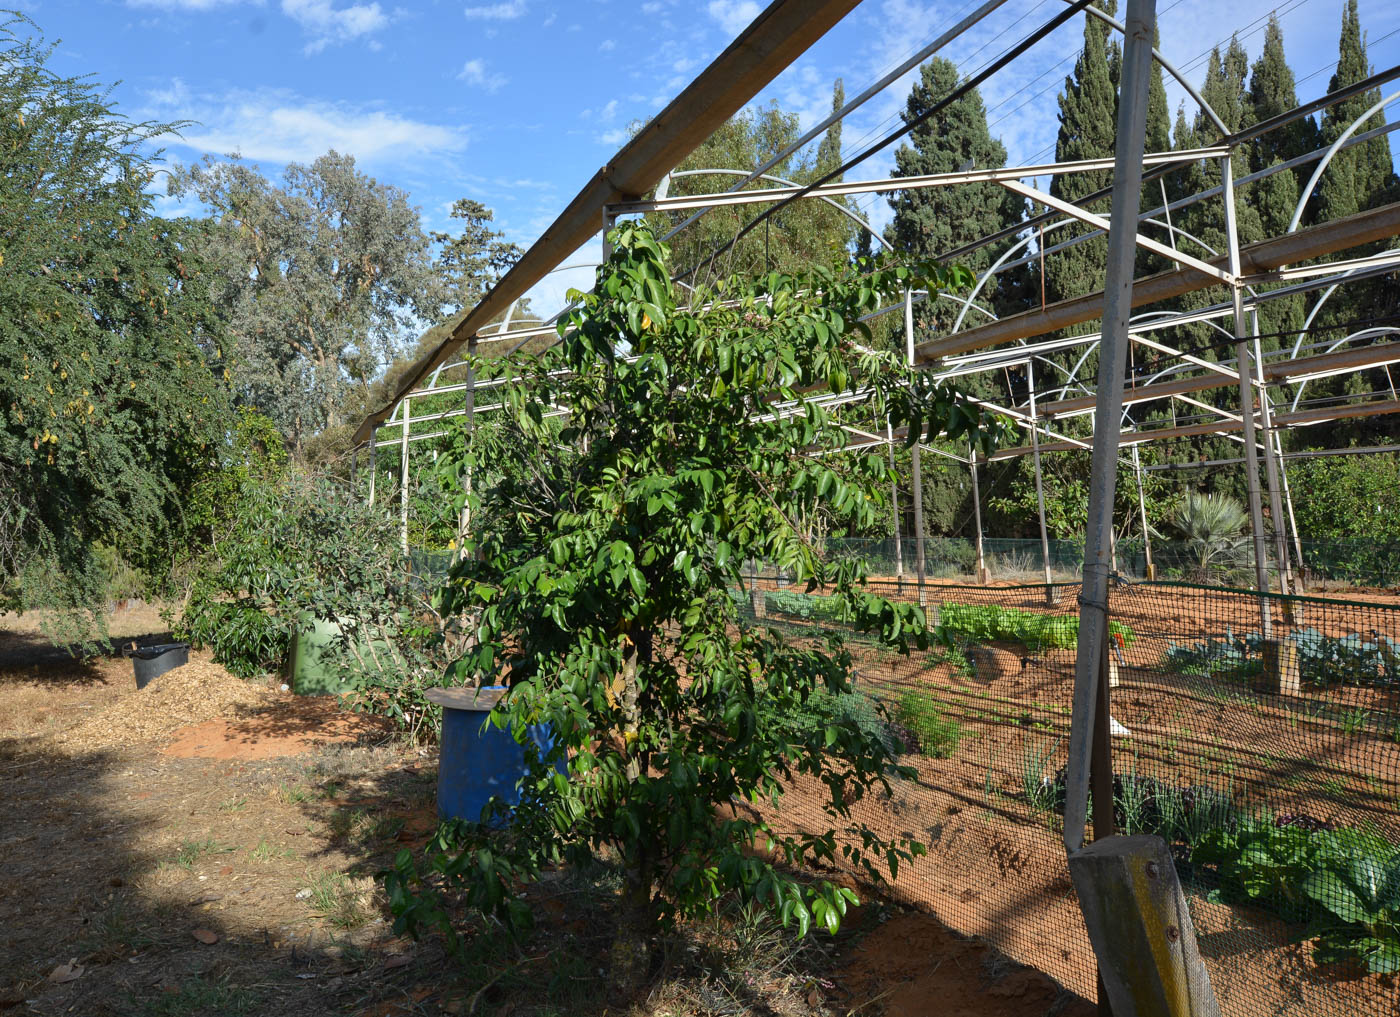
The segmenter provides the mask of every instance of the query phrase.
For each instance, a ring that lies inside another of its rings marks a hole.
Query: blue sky
[[[119,82],[112,96],[130,117],[197,121],[169,144],[168,158],[184,161],[236,151],[274,176],[287,161],[309,161],[330,148],[353,154],[362,169],[411,193],[429,228],[448,229],[447,209],[457,197],[473,197],[492,208],[510,239],[528,245],[625,139],[627,124],[657,112],[761,10],[753,0],[99,0],[41,0],[23,8],[50,40],[62,39],[53,68],[62,73],[91,73],[104,83]],[[866,0],[764,92],[813,123],[829,109],[832,80],[841,75],[851,97],[976,6],[969,0]],[[1343,0],[1238,0],[1158,0],[1163,51],[1199,84],[1208,50],[1236,31],[1254,59],[1269,11],[1277,9],[1303,100],[1325,92],[1334,62]],[[1048,160],[1054,152],[1056,96],[1078,50],[1078,21],[1051,36],[983,88],[992,126],[1017,164]],[[1055,12],[1059,0],[1013,0],[945,52],[970,73]],[[1400,2],[1360,0],[1361,18],[1376,69],[1400,62]],[[894,127],[909,84],[906,79],[853,115],[844,133],[848,153]],[[565,288],[592,281],[587,269],[557,275],[534,293],[537,311],[556,308]],[[852,176],[884,177],[893,165],[888,151]],[[867,196],[862,203],[878,224],[889,217],[883,200]]]

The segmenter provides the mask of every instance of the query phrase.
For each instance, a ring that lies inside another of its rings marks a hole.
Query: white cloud
[[[618,145],[627,140],[628,136],[628,132],[622,128],[617,128],[605,132],[597,139],[602,143],[608,145]]]
[[[356,4],[337,9],[331,0],[282,0],[281,6],[284,14],[296,21],[313,37],[305,48],[307,54],[319,52],[332,43],[346,42],[378,31],[387,26],[389,19],[378,3]]]
[[[606,52],[614,50],[616,47],[616,42],[612,39],[604,39],[598,47],[599,51]]]
[[[494,93],[506,84],[508,80],[505,76],[488,70],[484,62],[479,57],[467,61],[457,76],[458,79],[480,87],[489,93]]]
[[[542,24],[542,27],[547,28],[554,24],[557,19],[557,12],[551,12],[545,19]]]
[[[466,148],[468,141],[466,129],[423,122],[367,107],[313,100],[285,92],[269,90],[220,96],[202,96],[174,107],[164,106],[161,111],[200,121],[183,132],[183,137],[166,139],[170,147],[218,155],[237,153],[250,160],[268,163],[308,162],[332,149],[353,155],[362,162],[396,163]]]
[[[761,9],[756,0],[711,0],[707,7],[708,15],[719,23],[722,29],[731,36],[736,36],[757,17]]]
[[[643,14],[650,15],[654,15],[661,12],[664,8],[664,4],[660,3],[655,0],[649,0],[641,5],[641,10]]]
[[[504,2],[475,6],[469,6],[464,9],[465,16],[470,19],[491,20],[512,20],[522,17],[526,12],[527,6],[525,0],[508,0]]]

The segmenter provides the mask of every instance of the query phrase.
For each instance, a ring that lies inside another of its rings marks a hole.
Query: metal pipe
[[[1260,413],[1260,425],[1263,432],[1265,471],[1270,507],[1270,520],[1274,536],[1281,592],[1292,593],[1293,579],[1281,498],[1279,464],[1275,456],[1274,437],[1270,396],[1264,384],[1264,371],[1257,310],[1250,313]]]
[[[379,429],[377,425],[370,429],[369,436],[369,470],[370,478],[367,505],[374,505],[377,469],[377,451],[376,436]]]
[[[980,499],[976,451],[974,447],[969,446],[969,459],[974,517],[976,557],[976,581],[980,584],[986,584],[988,577],[985,561],[984,547],[980,509]]]
[[[401,425],[401,488],[400,493],[401,539],[402,551],[405,557],[409,556],[408,522],[409,447],[409,435],[411,418],[410,407],[410,397],[406,396],[402,402],[403,418]]]
[[[923,435],[919,434],[911,447],[911,473],[915,536],[916,568],[920,604],[925,603],[926,564],[925,547],[925,530],[923,516],[923,498],[921,464],[921,447]],[[914,362],[914,332],[912,291],[906,289],[904,310],[906,341],[906,354],[910,367]]]
[[[883,90],[903,75],[1004,4],[1007,0],[987,0],[980,7],[848,102],[839,110],[831,114],[790,145],[779,151],[750,175],[730,188],[731,192],[740,190],[750,182],[768,171],[826,130],[830,125],[841,119]],[[705,214],[708,209],[703,209],[688,218],[661,239],[664,243]]]
[[[1037,501],[1043,565],[1047,601],[1053,601],[1052,579],[1042,474],[1042,466],[1039,446],[1038,427],[1035,422],[1037,417],[1033,360],[1028,360],[1025,366],[1028,383],[1034,477]]]
[[[1247,495],[1256,573],[1256,588],[1261,594],[1268,591],[1267,541],[1264,530],[1255,431],[1255,410],[1248,333],[1243,306],[1243,288],[1237,281],[1230,286],[1234,310],[1233,331],[1237,340],[1236,357],[1239,380],[1239,396],[1245,445]],[[1231,157],[1227,155],[1221,161],[1222,189],[1229,262],[1232,274],[1238,281],[1240,260]],[[1266,641],[1272,634],[1272,621],[1270,607],[1266,598],[1261,597],[1259,603],[1261,618],[1261,634]]]
[[[473,468],[469,465],[466,471],[464,481],[463,504],[459,521],[458,559],[461,559],[470,530],[471,516],[470,502],[473,492]],[[473,452],[474,436],[475,394],[476,368],[473,358],[468,365],[464,406],[469,454]],[[467,346],[468,359],[476,357],[477,337],[473,336],[468,339]]]
[[[1138,447],[1135,443],[1132,447],[1133,462],[1140,512],[1140,524],[1144,540],[1145,562],[1145,573],[1148,580],[1155,580],[1155,570],[1152,558],[1151,539],[1145,506],[1143,474]]]
[[[887,421],[886,436],[891,474],[892,514],[895,563],[895,573],[897,578],[902,581],[904,569],[899,511],[898,484],[898,477],[896,469],[892,425]]]
[[[1090,760],[1095,741],[1095,726],[1107,728],[1107,720],[1096,715],[1107,712],[1107,688],[1100,671],[1106,670],[1109,578],[1119,422],[1122,412],[1123,386],[1127,363],[1129,317],[1133,298],[1133,265],[1136,248],[1136,215],[1140,201],[1146,115],[1156,0],[1127,0],[1125,42],[1115,146],[1115,162],[1102,315],[1105,333],[1101,341],[1098,393],[1078,639],[1065,806],[1064,843],[1068,852],[1080,850],[1085,838]]]

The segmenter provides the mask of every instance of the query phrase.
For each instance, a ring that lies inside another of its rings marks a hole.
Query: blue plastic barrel
[[[526,774],[525,747],[515,741],[509,730],[482,724],[507,690],[504,686],[432,688],[424,694],[429,700],[443,707],[443,714],[437,795],[439,816],[443,819],[480,820],[483,809],[491,797],[496,796],[513,808],[520,800],[519,780]],[[529,739],[543,755],[553,746],[552,732],[546,723],[527,728]]]

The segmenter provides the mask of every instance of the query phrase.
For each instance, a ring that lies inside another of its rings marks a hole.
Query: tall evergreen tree
[[[1056,160],[1060,162],[1108,157],[1113,154],[1116,118],[1116,93],[1110,66],[1106,27],[1095,18],[1085,17],[1082,51],[1059,99],[1059,129],[1056,142]],[[1045,296],[1048,303],[1094,290],[1102,286],[1107,247],[1105,238],[1098,238],[1054,254],[1046,260],[1044,271]],[[1111,169],[1084,173],[1063,174],[1054,178],[1049,189],[1054,196],[1078,203],[1088,195],[1112,185]],[[1059,242],[1084,231],[1072,226],[1060,228],[1046,243]],[[1097,323],[1086,323],[1071,330],[1071,335],[1095,331]],[[1101,199],[1092,209],[1106,212],[1107,202]]]
[[[1388,137],[1383,136],[1338,152],[1322,175],[1310,207],[1317,221],[1331,220],[1379,206],[1398,196]],[[1333,331],[1317,334],[1314,338],[1339,339],[1359,326],[1350,324],[1393,313],[1399,299],[1393,276],[1353,282],[1334,293],[1314,320],[1314,327],[1336,327]],[[1337,69],[1327,86],[1331,92],[1362,80],[1372,73],[1355,0],[1349,0],[1343,12]],[[1322,144],[1332,143],[1381,98],[1379,89],[1371,89],[1327,108],[1321,119]],[[1387,417],[1328,426],[1324,439],[1330,443],[1380,440],[1396,433],[1396,421]],[[1385,372],[1374,369],[1315,384],[1308,389],[1310,397],[1328,392],[1355,394],[1386,388],[1390,382]],[[1358,128],[1356,134],[1383,125],[1384,116],[1378,111]],[[1388,245],[1378,244],[1339,253],[1338,258],[1371,252]]]
[[[1381,136],[1337,154],[1320,181],[1317,197],[1320,217],[1330,221],[1385,202],[1396,185],[1388,138]],[[1372,73],[1359,20],[1357,0],[1348,0],[1343,16],[1337,69],[1329,84],[1329,92],[1362,81]],[[1321,131],[1324,144],[1334,142],[1354,121],[1381,98],[1379,89],[1372,89],[1329,107],[1323,114]],[[1385,117],[1379,111],[1359,128],[1359,132],[1383,126]]]
[[[1248,98],[1248,114],[1251,123],[1261,123],[1295,108],[1298,104],[1294,76],[1285,56],[1282,32],[1276,17],[1271,15],[1265,34],[1263,50],[1251,69]],[[1297,203],[1300,189],[1299,170],[1283,170],[1258,182],[1253,189],[1253,206],[1257,209],[1265,236],[1276,236],[1286,232]],[[1310,118],[1303,117],[1264,135],[1252,142],[1249,153],[1251,171],[1259,171],[1317,148],[1318,136],[1316,126]],[[1301,328],[1304,318],[1304,301],[1301,294],[1264,303],[1259,312],[1261,331],[1268,337],[1262,342],[1267,351],[1276,348],[1282,341],[1273,334]],[[1312,167],[1304,165],[1300,170],[1308,174]]]
[[[956,186],[898,191],[888,200],[895,214],[884,235],[897,250],[921,257],[936,257],[1022,219],[1025,202],[994,182],[983,182]],[[964,168],[991,169],[1006,166],[1006,147],[990,135],[982,98],[975,88],[914,129],[895,154],[895,176],[903,177],[952,172]],[[960,77],[955,63],[937,56],[922,66],[919,79],[911,90],[902,116],[906,124],[920,118],[958,86]],[[923,327],[951,324],[956,311],[933,304],[919,313]],[[958,259],[978,273],[988,266],[996,252],[987,247]],[[988,299],[995,298],[995,287],[982,293]]]
[[[1282,32],[1276,16],[1271,15],[1265,34],[1263,50],[1251,69],[1247,101],[1251,123],[1260,123],[1295,108],[1298,104],[1294,75],[1285,56]],[[1260,137],[1251,145],[1251,170],[1262,170],[1277,161],[1284,161],[1314,150],[1318,144],[1317,128],[1311,118],[1303,117]],[[1285,171],[1289,175],[1295,175],[1293,171]]]

